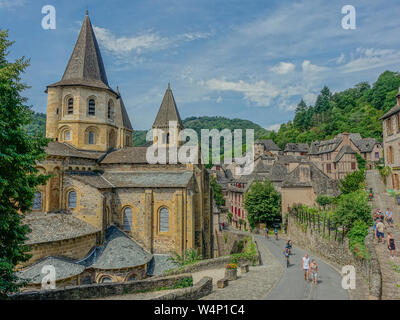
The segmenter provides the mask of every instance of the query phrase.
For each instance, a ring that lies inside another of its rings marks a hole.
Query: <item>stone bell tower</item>
[[[111,148],[119,148],[132,145],[132,138],[133,130],[119,91],[114,91],[109,85],[101,54],[87,11],[73,51],[61,80],[48,86],[46,91],[48,95],[47,106],[47,113],[46,136],[60,142],[69,144],[80,150],[105,151]]]

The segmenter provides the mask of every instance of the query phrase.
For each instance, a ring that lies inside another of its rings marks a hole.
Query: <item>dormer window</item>
[[[90,99],[88,103],[88,113],[90,116],[94,116],[95,114],[95,101],[94,99]]]

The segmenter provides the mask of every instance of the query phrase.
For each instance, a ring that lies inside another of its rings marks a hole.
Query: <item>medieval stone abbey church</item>
[[[157,254],[181,253],[186,249],[195,248],[204,258],[212,255],[212,207],[208,173],[202,165],[182,164],[149,164],[146,159],[146,147],[132,147],[133,130],[120,92],[109,85],[98,44],[88,15],[86,15],[76,44],[61,80],[47,86],[47,113],[46,136],[52,139],[46,150],[46,159],[38,164],[39,170],[52,176],[46,185],[41,187],[36,194],[32,211],[25,219],[32,230],[28,242],[32,249],[33,257],[29,263],[39,263],[52,255],[52,264],[56,259],[60,270],[74,270],[68,264],[83,266],[93,271],[89,276],[90,282],[123,281],[129,278],[142,278],[151,264]],[[169,121],[176,121],[178,130],[184,128],[169,84],[153,125],[153,132],[165,131],[166,138],[161,143],[170,144],[177,143],[176,136],[169,136],[168,129]],[[77,266],[78,274],[66,274],[57,280],[77,278],[80,284],[79,276],[83,270]],[[26,274],[36,274],[32,265]]]

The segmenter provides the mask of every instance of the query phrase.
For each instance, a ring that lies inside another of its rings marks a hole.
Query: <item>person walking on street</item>
[[[388,226],[394,227],[392,226],[394,226],[393,219],[393,215],[392,211],[389,211],[387,218],[387,220]]]
[[[388,236],[387,240],[388,248],[391,258],[392,259],[394,259],[395,251],[395,241],[393,237],[391,232],[388,232]]]
[[[278,238],[278,230],[275,226],[274,234],[275,233],[276,240],[280,240]]]
[[[317,284],[318,282],[318,265],[316,261],[314,260],[313,259],[310,266],[311,280],[313,284]]]
[[[269,230],[267,225],[265,228],[265,234],[266,238],[269,238]]]
[[[385,226],[383,222],[381,221],[383,220],[379,220],[376,226],[377,234],[378,243],[379,243],[381,238],[382,238],[382,243],[384,243],[384,236]]]
[[[307,281],[309,281],[309,275],[310,259],[308,255],[308,253],[306,253],[304,257],[302,259],[302,268],[304,272],[304,279]]]
[[[288,268],[290,264],[290,255],[289,250],[286,246],[283,252],[285,256],[286,262],[286,264],[287,268]]]

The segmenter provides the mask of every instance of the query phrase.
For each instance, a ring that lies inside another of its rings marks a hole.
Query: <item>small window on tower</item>
[[[95,144],[95,133],[92,131],[89,132],[88,140],[89,144]]]
[[[65,140],[66,141],[70,141],[71,139],[71,135],[69,130],[65,131],[64,141]]]
[[[113,109],[113,103],[111,99],[108,103],[108,109],[107,116],[108,114],[108,119],[113,119],[114,109],[113,111],[114,107]]]
[[[94,116],[95,114],[95,101],[94,99],[90,99],[88,104],[89,104],[88,110],[88,114]]]
[[[69,98],[68,101],[68,108],[67,113],[69,114],[73,114],[73,98]]]

